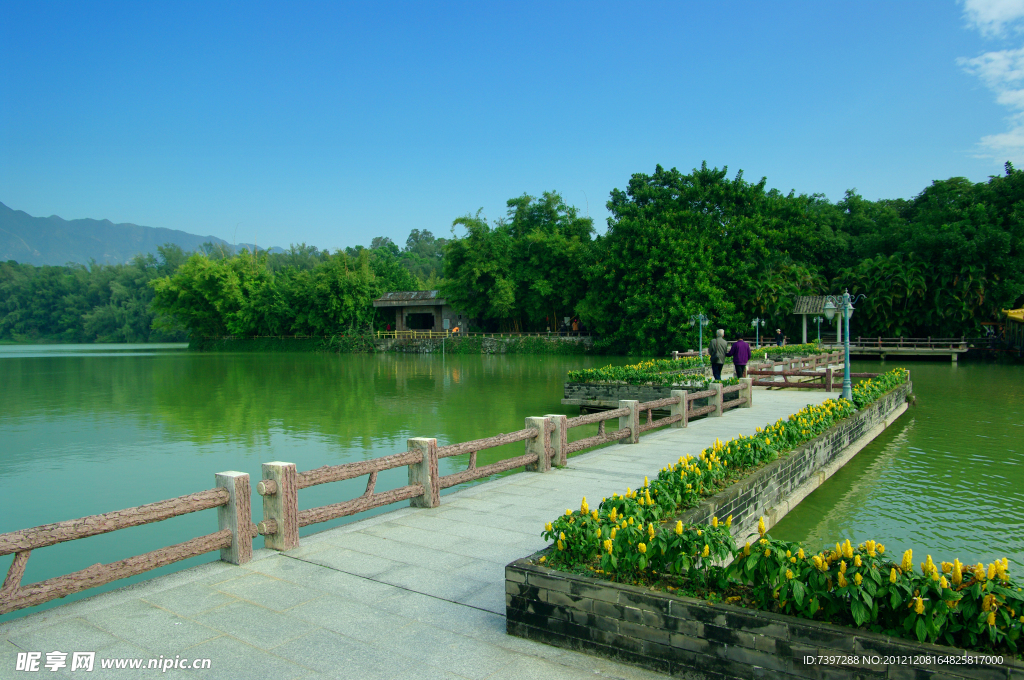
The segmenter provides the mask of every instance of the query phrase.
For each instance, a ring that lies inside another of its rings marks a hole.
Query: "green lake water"
[[[436,437],[441,445],[522,429],[526,417],[578,411],[559,404],[566,370],[628,361],[607,357],[265,354],[199,354],[185,351],[182,346],[127,345],[0,346],[0,533],[140,505],[214,487],[214,473],[237,469],[259,479],[261,462],[288,460],[302,470],[402,452],[410,436]],[[773,530],[777,536],[816,543],[876,538],[895,551],[913,546],[916,556],[977,561],[1008,556],[1014,565],[1024,561],[1024,367],[977,364],[911,363],[918,404]],[[216,531],[216,511],[203,512],[33,551],[23,583],[36,582],[102,562],[110,562]],[[304,489],[299,495],[301,509],[352,499],[364,492],[365,478]],[[6,619],[218,558],[214,553],[0,618]],[[523,453],[522,443],[480,453],[479,465]],[[405,467],[379,475],[378,491],[406,484]],[[441,460],[442,474],[465,468],[469,455]],[[304,536],[353,518],[304,528]],[[571,440],[593,434],[597,427],[573,429]],[[254,494],[254,521],[262,514],[259,497]],[[10,558],[0,558],[0,568],[5,572]],[[637,478],[655,471],[636,470]]]
[[[974,564],[1008,556],[1018,580],[1024,575],[1024,366],[975,362],[853,361],[853,371],[878,372],[901,366],[909,369],[917,401],[899,419],[769,531],[776,538],[800,541],[816,550],[848,538],[856,545],[870,538],[886,544],[887,552],[899,560],[904,550],[912,549],[916,566],[931,554],[935,562],[959,560]]]
[[[140,505],[214,487],[214,473],[238,469],[258,481],[263,461],[294,461],[299,471],[404,452],[409,437],[436,437],[440,446],[522,429],[526,417],[557,413],[578,415],[578,408],[560,406],[566,371],[577,368],[627,362],[627,358],[527,356],[349,355],[298,353],[193,353],[178,345],[0,345],[0,533]],[[78,570],[99,562],[108,563],[216,531],[216,512],[211,510],[32,551],[23,585]],[[365,489],[366,477],[304,489],[299,495],[300,509],[357,498]],[[213,553],[0,618],[6,619],[218,558]],[[480,452],[477,465],[523,454],[523,443]],[[379,474],[377,491],[406,485],[406,467]],[[303,535],[399,507],[395,505],[302,529]],[[442,474],[466,468],[469,454],[440,460]],[[572,430],[571,440],[596,433],[596,426]],[[254,522],[262,515],[261,498],[253,493]],[[11,557],[2,557],[0,567],[5,573]]]

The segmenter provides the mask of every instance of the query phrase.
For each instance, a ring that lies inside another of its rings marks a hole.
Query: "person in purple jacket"
[[[746,367],[751,357],[751,352],[749,344],[740,337],[733,343],[731,348],[727,353],[727,357],[733,357],[733,361],[737,378],[741,378],[745,376]]]

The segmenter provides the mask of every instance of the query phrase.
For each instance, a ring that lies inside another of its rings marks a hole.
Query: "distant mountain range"
[[[88,264],[92,260],[102,264],[117,264],[127,262],[137,255],[149,253],[157,254],[157,247],[169,243],[177,245],[186,251],[196,251],[206,242],[225,247],[233,253],[243,249],[253,250],[253,244],[232,244],[213,236],[201,236],[177,230],[149,227],[128,223],[115,224],[107,220],[83,219],[65,220],[55,215],[48,217],[34,217],[0,203],[0,261],[12,260],[35,265],[64,265],[70,263]],[[282,248],[272,247],[270,252],[283,252]]]

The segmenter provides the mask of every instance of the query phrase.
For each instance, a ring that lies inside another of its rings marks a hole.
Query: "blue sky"
[[[787,192],[822,193],[835,202],[851,187],[869,199],[913,197],[933,180],[962,175],[978,182],[1000,172],[1006,159],[1024,162],[1024,0],[893,2],[496,2],[437,3],[0,2],[0,202],[33,215],[104,218],[280,247],[302,242],[333,249],[387,235],[401,245],[413,227],[448,236],[453,218],[481,209],[491,219],[503,216],[507,198],[554,189],[604,229],[608,192],[658,164],[687,171],[705,161]]]

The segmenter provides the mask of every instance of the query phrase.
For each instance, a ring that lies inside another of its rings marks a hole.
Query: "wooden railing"
[[[967,350],[967,339],[963,336],[956,338],[935,338],[931,337],[921,338],[895,337],[870,337],[858,336],[855,343],[851,338],[851,347],[864,348],[895,348],[914,349]]]
[[[388,456],[299,472],[294,463],[276,462],[262,464],[262,480],[256,485],[263,502],[262,520],[256,525],[251,522],[249,475],[235,471],[216,474],[217,488],[133,508],[18,531],[0,535],[0,555],[15,555],[0,591],[0,615],[221,549],[221,560],[243,565],[252,558],[252,538],[263,535],[266,547],[286,551],[299,546],[299,529],[405,500],[415,507],[439,507],[441,489],[520,468],[541,473],[567,464],[568,454],[611,442],[638,443],[641,434],[662,426],[687,427],[689,420],[706,415],[720,416],[734,407],[751,407],[752,381],[744,378],[739,385],[723,387],[719,382],[702,391],[673,390],[670,397],[647,402],[619,401],[620,408],[572,418],[559,414],[527,418],[523,430],[439,447],[435,438],[410,438],[407,451]],[[150,523],[210,508],[218,508],[219,531],[118,562],[95,565],[80,571],[26,586],[20,584],[31,551],[42,547]],[[357,498],[304,510],[298,508],[298,491],[314,486],[363,477],[367,477],[365,491]],[[525,454],[478,467],[477,452],[524,441]],[[407,466],[409,484],[395,489],[376,491],[378,473]],[[440,476],[438,459],[469,453],[467,469]],[[598,423],[598,434],[567,444],[568,429]],[[616,430],[606,432],[605,421],[619,419]],[[670,415],[654,419],[654,411],[668,408]],[[725,401],[724,396],[738,392],[738,400]],[[695,402],[706,398],[711,403],[696,408]]]
[[[15,554],[0,592],[0,615],[29,607],[217,550],[221,550],[221,559],[236,564],[248,563],[252,555],[252,538],[257,534],[251,522],[249,476],[243,473],[225,472],[216,475],[216,488],[137,507],[25,529],[0,535],[0,556]],[[99,564],[62,576],[23,586],[21,582],[31,551],[61,543],[151,523],[212,508],[218,508],[219,531],[181,543],[108,564]]]

